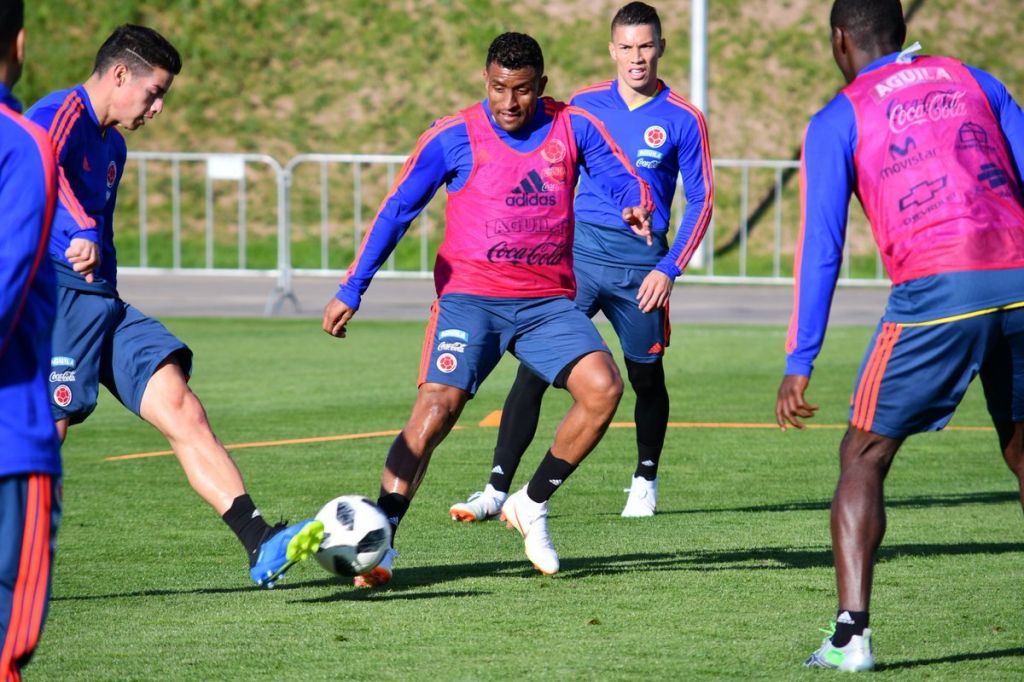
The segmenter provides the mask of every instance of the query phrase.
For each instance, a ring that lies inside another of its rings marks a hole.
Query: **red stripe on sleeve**
[[[688,263],[701,242],[710,223],[713,210],[714,196],[713,170],[709,142],[709,138],[705,119],[701,111],[674,92],[670,92],[666,100],[692,114],[697,122],[702,147],[701,165],[705,194],[705,198],[703,206],[688,240],[676,262],[676,266],[683,270]]]

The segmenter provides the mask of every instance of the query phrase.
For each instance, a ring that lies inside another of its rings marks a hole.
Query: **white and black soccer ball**
[[[390,547],[391,537],[391,526],[383,511],[368,498],[357,495],[345,495],[336,498],[325,504],[315,517],[324,524],[324,537],[315,556],[319,563],[329,572],[342,576],[354,576],[368,572],[379,564]]]

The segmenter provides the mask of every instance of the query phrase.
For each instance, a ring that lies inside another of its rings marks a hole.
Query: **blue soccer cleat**
[[[324,536],[324,524],[313,517],[292,525],[284,527],[265,540],[260,547],[256,561],[250,570],[251,577],[257,586],[271,589],[291,566],[313,555],[319,548]]]

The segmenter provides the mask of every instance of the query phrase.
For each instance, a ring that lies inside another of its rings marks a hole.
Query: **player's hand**
[[[666,307],[669,301],[674,282],[669,276],[657,270],[652,270],[645,278],[640,286],[636,297],[639,303],[639,307],[642,312],[648,313],[656,309],[661,309]]]
[[[804,395],[809,382],[809,377],[797,375],[785,375],[778,390],[776,408],[776,418],[781,430],[786,431],[787,425],[791,425],[798,429],[802,429],[806,426],[799,419],[808,419],[814,416],[819,406],[806,402]]]
[[[83,238],[73,238],[65,252],[65,255],[75,272],[82,274],[88,283],[94,283],[93,273],[100,265],[100,251],[97,243]]]
[[[326,333],[338,338],[344,338],[346,335],[346,327],[347,323],[356,312],[346,304],[342,302],[333,296],[324,309],[322,328]]]
[[[650,215],[647,210],[642,207],[636,206],[623,209],[622,216],[623,220],[628,224],[633,232],[639,236],[645,237],[648,246],[653,245],[653,240],[651,232],[651,226]]]

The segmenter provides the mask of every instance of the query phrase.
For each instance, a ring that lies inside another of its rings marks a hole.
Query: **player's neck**
[[[650,85],[642,89],[635,89],[627,84],[622,79],[618,80],[618,91],[621,97],[631,111],[653,99],[660,92],[661,86],[660,82],[655,78]]]
[[[103,81],[97,74],[94,74],[82,84],[88,96],[89,102],[97,118],[100,127],[104,132],[116,122],[109,119],[110,90]]]

